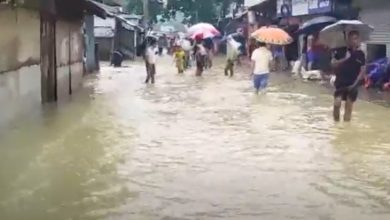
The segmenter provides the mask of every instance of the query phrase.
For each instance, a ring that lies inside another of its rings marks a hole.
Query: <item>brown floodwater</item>
[[[234,79],[225,78],[222,73],[222,62],[218,61],[214,68],[206,72],[202,78],[196,78],[192,70],[181,76],[177,75],[171,59],[163,58],[158,67],[157,85],[152,86],[143,84],[144,70],[142,63],[129,63],[128,67],[116,69],[104,66],[99,76],[86,78],[84,89],[75,95],[67,102],[47,106],[41,111],[28,116],[21,116],[0,131],[0,219],[9,220],[117,220],[186,220],[199,219],[250,220],[265,219],[280,220],[289,219],[312,220],[390,220],[390,108],[364,101],[358,101],[352,123],[333,123],[331,115],[332,97],[328,90],[311,83],[304,83],[279,74],[272,75],[269,91],[266,95],[254,96],[248,75],[240,67]]]

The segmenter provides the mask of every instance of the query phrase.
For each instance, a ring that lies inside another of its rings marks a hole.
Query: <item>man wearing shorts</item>
[[[363,78],[365,73],[365,66],[366,60],[365,55],[361,49],[360,51],[360,37],[358,32],[354,31],[348,33],[348,48],[345,57],[337,61],[333,61],[332,64],[335,69],[336,76],[335,85],[336,90],[334,94],[334,108],[333,113],[335,122],[340,120],[340,112],[342,101],[345,101],[345,106],[344,121],[349,122],[351,118],[353,107],[353,105],[356,100],[358,96],[358,90],[359,84]]]
[[[251,58],[252,64],[252,72],[255,90],[256,90],[256,94],[258,94],[260,90],[265,90],[268,84],[268,80],[270,72],[272,62],[273,58],[271,51],[267,48],[265,43],[257,42],[257,49],[253,51]]]

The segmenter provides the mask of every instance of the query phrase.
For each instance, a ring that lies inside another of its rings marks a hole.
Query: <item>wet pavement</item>
[[[72,97],[69,102],[46,106],[43,111],[19,119],[0,131],[0,219],[11,220],[87,220],[91,219],[124,220],[184,220],[201,219],[252,220],[263,219],[282,220],[287,219],[318,220],[390,220],[390,109],[364,101],[357,102],[353,123],[334,123],[331,117],[332,97],[328,89],[309,83],[303,83],[280,74],[273,74],[269,93],[263,96],[254,96],[248,76],[240,67],[235,78],[225,78],[222,73],[222,60],[216,61],[216,65],[201,78],[196,78],[192,70],[184,75],[177,75],[172,60],[165,57],[158,66],[157,85],[144,85],[144,66],[140,63],[129,63],[129,67],[115,69],[104,66],[99,76],[86,78],[84,89]]]

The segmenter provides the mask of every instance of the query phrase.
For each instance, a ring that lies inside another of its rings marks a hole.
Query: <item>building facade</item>
[[[20,8],[12,9],[4,5],[0,10],[0,25],[3,31],[0,37],[0,49],[3,53],[0,57],[0,100],[1,112],[0,123],[5,120],[9,120],[13,117],[13,113],[20,111],[20,107],[22,108],[33,105],[40,105],[41,101],[41,91],[40,36],[40,16],[38,12],[32,10]]]
[[[385,57],[390,57],[390,1],[386,0],[367,1],[363,0],[356,0],[355,5],[360,8],[359,18],[364,22],[373,26],[375,31],[372,33],[370,41],[368,41],[366,45],[367,57],[369,61]]]
[[[120,8],[107,5],[100,3],[96,3],[101,7],[105,9],[108,13],[108,17],[104,19],[97,16],[94,17],[94,35],[98,49],[99,59],[106,61],[110,61],[112,55],[114,51],[119,50],[123,54],[125,59],[132,59],[135,57],[137,45],[140,39],[140,35],[143,30],[139,25],[140,21],[142,17],[140,16],[125,14],[121,12]]]
[[[75,0],[32,0],[30,1],[15,1],[12,5],[8,2],[0,3],[0,24],[2,31],[0,46],[2,53],[0,57],[0,104],[2,111],[0,118],[0,123],[11,119],[20,113],[39,107],[43,103],[64,100],[80,87],[84,71],[83,57],[85,49],[83,31],[84,12],[91,9],[86,1],[82,4]]]

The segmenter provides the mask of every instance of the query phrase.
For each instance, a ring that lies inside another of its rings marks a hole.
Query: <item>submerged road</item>
[[[119,68],[103,67],[99,75],[86,79],[85,88],[68,102],[46,107],[43,111],[31,117],[22,117],[0,132],[0,219],[9,220],[130,220],[259,220],[283,220],[288,219],[311,220],[390,220],[390,109],[363,101],[357,102],[353,123],[333,123],[331,115],[332,97],[326,89],[277,74],[272,76],[269,94],[255,97],[247,73],[239,67],[234,78],[225,78],[222,73],[223,63],[218,59],[214,68],[206,72],[202,78],[196,78],[192,70],[181,76],[177,74],[171,59],[163,57],[158,66],[157,85],[144,85],[144,67],[142,63],[129,63],[129,67]]]

